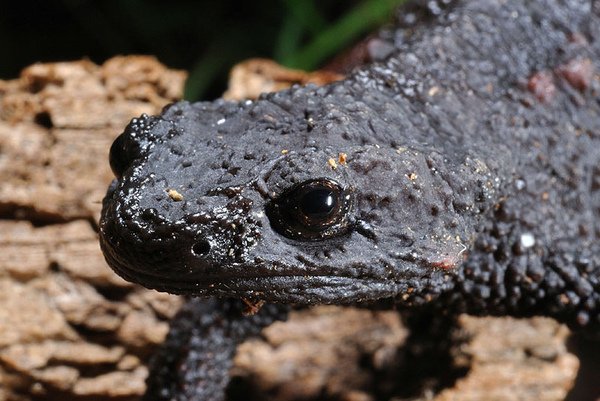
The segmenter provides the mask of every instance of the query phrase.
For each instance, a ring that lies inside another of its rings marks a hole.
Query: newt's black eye
[[[110,149],[109,156],[109,162],[113,173],[117,178],[121,177],[123,172],[127,166],[126,149],[126,142],[125,138],[123,134],[122,134],[116,138],[112,145]]]
[[[318,188],[310,188],[300,195],[299,204],[299,213],[311,223],[315,223],[319,224],[322,220],[326,220],[330,218],[339,203],[339,192],[326,188]]]
[[[346,233],[349,223],[349,212],[351,204],[351,194],[335,181],[328,179],[317,179],[304,182],[293,187],[284,193],[267,207],[267,214],[274,229],[289,238],[303,240],[317,240],[334,237]]]
[[[124,171],[128,168],[131,163],[139,154],[139,145],[134,141],[132,139],[129,134],[123,133],[117,137],[110,148],[109,157],[109,163],[114,175],[120,179]]]

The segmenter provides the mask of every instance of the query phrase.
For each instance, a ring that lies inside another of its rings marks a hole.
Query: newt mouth
[[[355,304],[381,298],[387,296],[391,297],[403,291],[402,285],[390,280],[359,277],[340,276],[329,274],[291,274],[283,272],[276,272],[266,275],[250,275],[244,276],[224,274],[200,277],[196,275],[174,279],[163,274],[151,274],[146,271],[142,272],[126,267],[114,260],[108,261],[113,270],[124,279],[158,291],[181,295],[204,297],[214,296],[219,297],[235,297],[279,303],[307,304]]]

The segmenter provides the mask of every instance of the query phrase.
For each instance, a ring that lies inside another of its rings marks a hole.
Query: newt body
[[[436,17],[409,28],[399,27],[386,37],[392,54],[349,75],[345,80],[322,87],[297,87],[246,102],[174,103],[159,116],[135,118],[111,148],[111,164],[117,177],[105,198],[100,232],[102,248],[110,266],[125,278],[159,290],[204,297],[234,298],[283,304],[392,304],[400,309],[437,308],[451,314],[462,313],[525,316],[546,315],[592,333],[600,331],[600,113],[598,67],[600,60],[600,6],[590,1],[492,1],[460,2]],[[225,347],[231,354],[236,342],[284,314],[284,308],[270,308],[244,321],[232,316],[233,301],[213,301],[202,313],[222,317],[219,327],[202,327],[172,337],[192,341],[194,330],[210,340],[197,348],[205,351],[214,336],[227,339]],[[226,377],[227,357],[210,369],[202,369],[216,361],[196,355],[199,370]],[[218,399],[219,389],[196,391],[177,399]],[[168,397],[183,391],[183,384],[169,384]],[[167,371],[164,381],[190,381]],[[175,324],[174,332],[184,332],[181,322]],[[203,376],[206,383],[226,383]]]

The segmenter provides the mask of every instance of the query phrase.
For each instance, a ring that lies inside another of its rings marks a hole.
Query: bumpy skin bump
[[[600,56],[600,6],[587,0],[503,1],[462,1],[436,16],[381,33],[389,52],[388,58],[358,70],[343,81],[323,87],[301,87],[266,95],[254,102],[175,103],[158,116],[135,118],[112,148],[113,168],[117,176],[105,199],[101,224],[101,246],[110,265],[125,278],[159,290],[199,296],[233,297],[296,304],[329,303],[351,304],[384,301],[407,309],[430,304],[449,313],[547,315],[590,332],[600,331],[600,111],[598,75]],[[346,218],[351,228],[335,238],[307,242],[288,239],[272,228],[267,213],[268,205],[296,184],[318,177],[336,181],[350,193],[352,205]],[[178,201],[167,194],[173,188],[184,198]],[[331,166],[341,152],[347,161]]]

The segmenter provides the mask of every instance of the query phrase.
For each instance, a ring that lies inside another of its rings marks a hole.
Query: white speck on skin
[[[535,245],[535,238],[533,234],[529,233],[522,233],[520,237],[520,243],[523,248],[530,248]]]
[[[223,125],[221,124],[225,123],[226,119],[224,118],[221,119],[217,121],[217,125]]]

